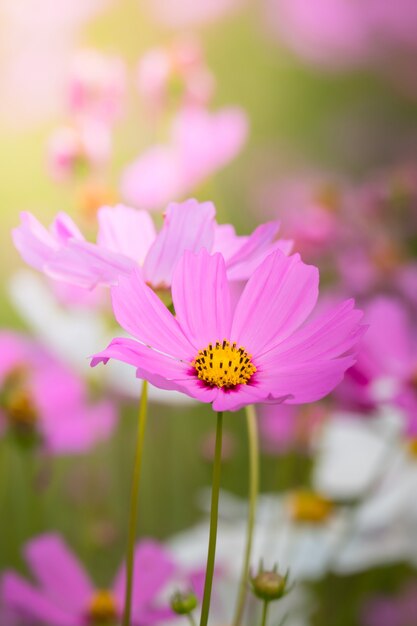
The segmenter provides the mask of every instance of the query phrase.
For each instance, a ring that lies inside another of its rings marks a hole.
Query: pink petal
[[[35,363],[31,373],[31,392],[36,405],[43,417],[49,417],[53,419],[64,411],[70,411],[81,404],[85,397],[86,391],[84,381],[69,368],[63,365],[58,361],[48,355],[49,358],[45,359],[41,366]]]
[[[30,567],[43,589],[45,596],[58,607],[65,611],[83,614],[94,591],[91,581],[78,561],[58,534],[47,534],[34,539],[25,546],[25,557]]]
[[[165,623],[174,619],[177,617],[176,615],[168,605],[168,601],[165,606],[150,608],[141,607],[136,610],[136,606],[132,608],[133,618],[137,624],[143,624],[146,626],[157,625],[155,624]]]
[[[36,589],[19,576],[11,572],[4,573],[1,590],[2,602],[7,608],[27,619],[60,626],[83,626],[84,620],[82,615],[69,613],[54,605],[46,595]]]
[[[122,175],[121,187],[122,195],[128,203],[141,209],[151,210],[160,209],[173,199],[179,199],[182,192],[180,167],[175,150],[170,146],[161,145],[152,147],[126,168]]]
[[[24,339],[24,337],[12,332],[2,330],[4,331],[0,331],[0,381],[3,381],[6,376],[15,368],[26,364],[33,349],[30,342]]]
[[[170,554],[161,546],[156,542],[148,539],[144,539],[136,546],[134,564],[134,591],[132,605],[133,612],[136,616],[140,616],[142,612],[152,608],[152,603],[160,591],[171,579],[177,568]],[[120,605],[123,606],[125,586],[125,568],[123,565],[116,578],[114,586],[114,591],[119,601]]]
[[[27,212],[22,212],[20,216],[21,218],[21,225],[12,231],[13,242],[25,262],[35,268],[42,271],[45,265],[51,258],[59,247],[59,242],[33,215]]]
[[[245,113],[240,109],[230,107],[211,113],[202,108],[191,107],[179,112],[173,128],[173,143],[177,150],[180,166],[183,194],[193,188],[235,158],[242,148],[246,139],[248,130],[248,123]]]
[[[386,297],[379,297],[372,301],[366,310],[365,318],[369,325],[369,329],[364,339],[364,345],[361,357],[366,362],[370,372],[375,376],[387,374],[406,378],[414,369],[416,361],[414,339],[409,318],[406,310],[399,300]]]
[[[107,348],[93,357],[90,365],[93,367],[100,363],[106,363],[110,359],[115,359],[126,363],[132,365],[140,370],[141,374],[137,376],[148,379],[153,383],[150,379],[150,375],[155,375],[161,378],[167,386],[161,388],[168,389],[176,389],[178,385],[170,386],[168,381],[182,381],[188,379],[190,370],[190,363],[181,361],[156,351],[151,348],[132,339],[124,338],[116,338],[111,342]]]
[[[204,248],[197,255],[190,252],[185,252],[178,264],[173,278],[172,291],[173,300],[177,317],[184,334],[196,348],[195,356],[199,349],[205,348],[208,344],[229,339],[231,324],[231,309],[229,285],[227,281],[225,263],[223,257],[217,253],[211,257]]]
[[[115,408],[110,402],[104,401],[92,406],[80,406],[75,410],[61,414],[55,414],[54,418],[42,421],[42,429],[47,449],[54,454],[76,454],[88,452],[95,444],[108,438],[116,426],[117,414]]]
[[[264,389],[248,384],[244,385],[240,385],[235,389],[227,390],[223,389],[219,389],[218,393],[213,402],[213,411],[236,411],[245,406],[259,402],[261,402],[268,394]]]
[[[198,107],[191,107],[180,111],[173,124],[171,141],[165,145],[157,145],[146,152],[126,169],[122,178],[122,192],[125,199],[134,206],[150,210],[162,207],[171,200],[177,199],[188,193],[216,171],[224,166],[240,152],[247,135],[248,125],[246,116],[243,111],[237,108],[228,108],[212,113]]]
[[[182,379],[166,378],[164,374],[154,373],[150,373],[149,369],[147,370],[137,367],[137,376],[140,378],[145,378],[153,385],[161,389],[181,392],[198,401],[204,403],[212,403],[217,397],[220,390],[216,387],[209,387],[205,385],[188,369],[187,376]]]
[[[140,211],[121,205],[113,207],[103,207],[99,210],[98,215],[99,230],[97,240],[97,245],[107,250],[126,256],[135,261],[138,265],[142,265],[149,250],[156,237],[156,233],[152,219],[146,211]]]
[[[280,405],[265,404],[260,405],[257,412],[258,416],[262,447],[265,452],[272,454],[279,454],[291,450],[297,440],[298,432],[300,428],[299,420],[297,418],[297,409],[293,406],[284,404]]]
[[[265,394],[269,393],[272,399],[277,398],[281,399],[285,396],[290,396],[284,401],[289,404],[298,404],[316,401],[324,397],[329,393],[341,382],[346,371],[356,362],[353,355],[329,360],[315,360],[303,363],[298,363],[285,365],[280,356],[273,352],[260,358],[256,364],[258,368],[257,374],[258,386]]]
[[[265,390],[269,388],[273,398],[288,394],[292,396],[287,402],[291,404],[315,401],[325,396],[341,381],[346,370],[353,365],[356,359],[352,353],[366,328],[359,323],[362,317],[361,311],[353,309],[353,301],[349,300],[323,315],[296,332],[269,352],[256,358],[257,374],[257,384]]]
[[[274,349],[274,355],[281,354],[281,361],[283,365],[311,361],[315,359],[321,360],[334,358],[345,354],[355,347],[359,339],[367,328],[358,324],[363,316],[363,312],[354,308],[354,300],[348,300],[312,321],[300,329]]]
[[[195,200],[191,199],[179,204],[170,204],[167,209],[163,226],[150,249],[144,264],[143,273],[146,281],[156,287],[170,287],[172,279],[172,273],[180,257],[186,249],[197,253],[202,247],[210,249],[214,239],[214,228],[215,206],[210,202],[199,203]]]
[[[204,385],[194,374],[189,362],[183,362],[156,351],[131,339],[119,338],[112,341],[106,349],[93,357],[91,362],[92,368],[101,362],[105,363],[111,358],[125,362],[136,367],[136,377],[148,380],[152,384],[161,389],[179,391],[203,403],[211,403],[218,397],[220,390],[216,387],[212,388]]]
[[[211,250],[213,252],[220,252],[225,259],[227,268],[227,273],[229,280],[247,280],[261,262],[270,254],[278,249],[287,255],[291,252],[293,245],[291,240],[281,240],[275,241],[275,237],[279,229],[279,221],[274,221],[260,226],[249,236],[237,236],[233,227],[229,224],[221,225],[216,227],[214,244]]]
[[[303,264],[298,255],[287,257],[280,251],[274,251],[257,269],[249,280],[238,303],[232,328],[232,340],[236,342],[254,355],[258,355],[272,348],[293,333],[308,316],[316,303],[318,295],[318,272],[317,268]]]
[[[194,350],[188,340],[184,335],[177,321],[155,293],[145,283],[137,270],[128,276],[121,277],[118,285],[113,287],[111,291],[114,314],[119,324],[129,333],[144,344],[171,356],[190,361],[190,357],[194,356]]]
[[[109,285],[116,283],[120,275],[130,273],[136,266],[135,262],[127,256],[101,248],[95,244],[89,242],[72,240],[53,257],[44,267],[44,271],[52,278],[69,282],[74,285],[84,288],[91,289],[100,284]]]
[[[248,236],[240,236],[236,235],[235,228],[230,224],[216,224],[214,242],[211,251],[213,253],[220,252],[224,258],[227,264],[230,259],[248,240]]]
[[[70,217],[64,212],[60,212],[56,217],[53,222],[51,226],[51,232],[62,244],[66,243],[69,239],[76,239],[82,241],[84,240],[84,237],[76,225]]]
[[[256,267],[266,254],[272,253],[271,247],[279,230],[279,221],[276,221],[263,224],[256,228],[250,236],[245,238],[241,245],[227,261],[228,275],[230,279],[247,279],[253,272]]]

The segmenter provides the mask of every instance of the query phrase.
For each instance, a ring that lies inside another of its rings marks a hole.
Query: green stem
[[[133,585],[134,556],[137,521],[138,499],[142,462],[144,437],[147,414],[147,404],[148,388],[147,381],[143,380],[139,410],[138,429],[135,455],[130,504],[128,539],[126,565],[126,577],[125,600],[122,625],[125,626],[130,626],[131,620],[132,591]]]
[[[196,626],[196,622],[192,613],[188,613],[187,616],[187,617],[189,621],[191,626]]]
[[[267,617],[268,613],[269,603],[267,600],[264,600],[263,605],[262,615],[261,624],[260,626],[266,626],[267,624]]]
[[[249,572],[251,552],[252,548],[253,536],[257,498],[259,489],[259,449],[257,423],[255,408],[251,405],[246,407],[246,412],[249,452],[249,501],[248,506],[247,529],[246,544],[237,601],[233,623],[233,626],[239,626],[242,620],[244,610]]]
[[[218,517],[218,506],[220,485],[221,463],[222,437],[223,412],[217,412],[217,419],[215,451],[213,467],[212,488],[210,522],[209,541],[205,581],[203,598],[200,622],[200,626],[207,626],[210,606],[215,557]]]

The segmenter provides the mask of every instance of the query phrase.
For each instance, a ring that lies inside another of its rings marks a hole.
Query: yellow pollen
[[[236,343],[231,344],[226,339],[221,344],[218,340],[215,344],[210,343],[206,348],[199,351],[192,364],[196,371],[198,378],[210,386],[216,386],[220,388],[233,388],[238,385],[243,384],[247,384],[256,371],[256,368],[251,359],[251,355],[242,347],[238,348]]]
[[[105,590],[96,591],[89,604],[87,615],[88,620],[90,624],[111,624],[117,620],[117,607],[115,598],[111,591]]]
[[[288,507],[291,518],[296,522],[318,524],[324,522],[329,518],[333,511],[334,507],[330,501],[319,494],[308,490],[300,490],[292,493],[288,498]]]

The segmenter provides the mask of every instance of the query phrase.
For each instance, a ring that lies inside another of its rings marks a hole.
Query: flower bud
[[[260,599],[267,602],[277,600],[281,598],[286,594],[287,588],[288,573],[284,576],[280,575],[275,569],[268,571],[264,571],[261,569],[255,577],[251,579],[251,584],[254,595]]]
[[[196,608],[197,604],[197,598],[194,593],[190,592],[186,593],[176,592],[171,598],[171,607],[174,612],[179,615],[185,615],[190,613]]]

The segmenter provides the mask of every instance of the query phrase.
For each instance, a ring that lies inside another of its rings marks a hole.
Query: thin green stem
[[[266,600],[263,601],[263,606],[261,622],[260,626],[267,626],[267,618],[269,606],[269,602]]]
[[[209,541],[205,581],[203,598],[200,622],[200,626],[207,626],[210,606],[211,595],[215,558],[217,532],[218,518],[218,506],[220,485],[221,465],[222,436],[223,412],[217,412],[217,418],[215,451],[213,467],[212,488],[210,522]]]
[[[191,626],[196,626],[196,622],[192,613],[188,613],[187,616],[187,617],[189,621]]]
[[[128,539],[126,563],[126,578],[125,599],[122,626],[130,626],[131,622],[131,611],[134,564],[134,553],[137,523],[138,501],[142,462],[144,438],[147,414],[147,404],[148,388],[147,381],[143,380],[139,409],[138,426],[131,493],[130,505]]]
[[[233,622],[233,626],[239,626],[242,620],[244,611],[248,579],[253,538],[257,498],[259,489],[259,448],[257,422],[255,407],[252,405],[246,407],[246,415],[248,436],[249,456],[249,495],[246,544],[237,600],[234,618]]]

